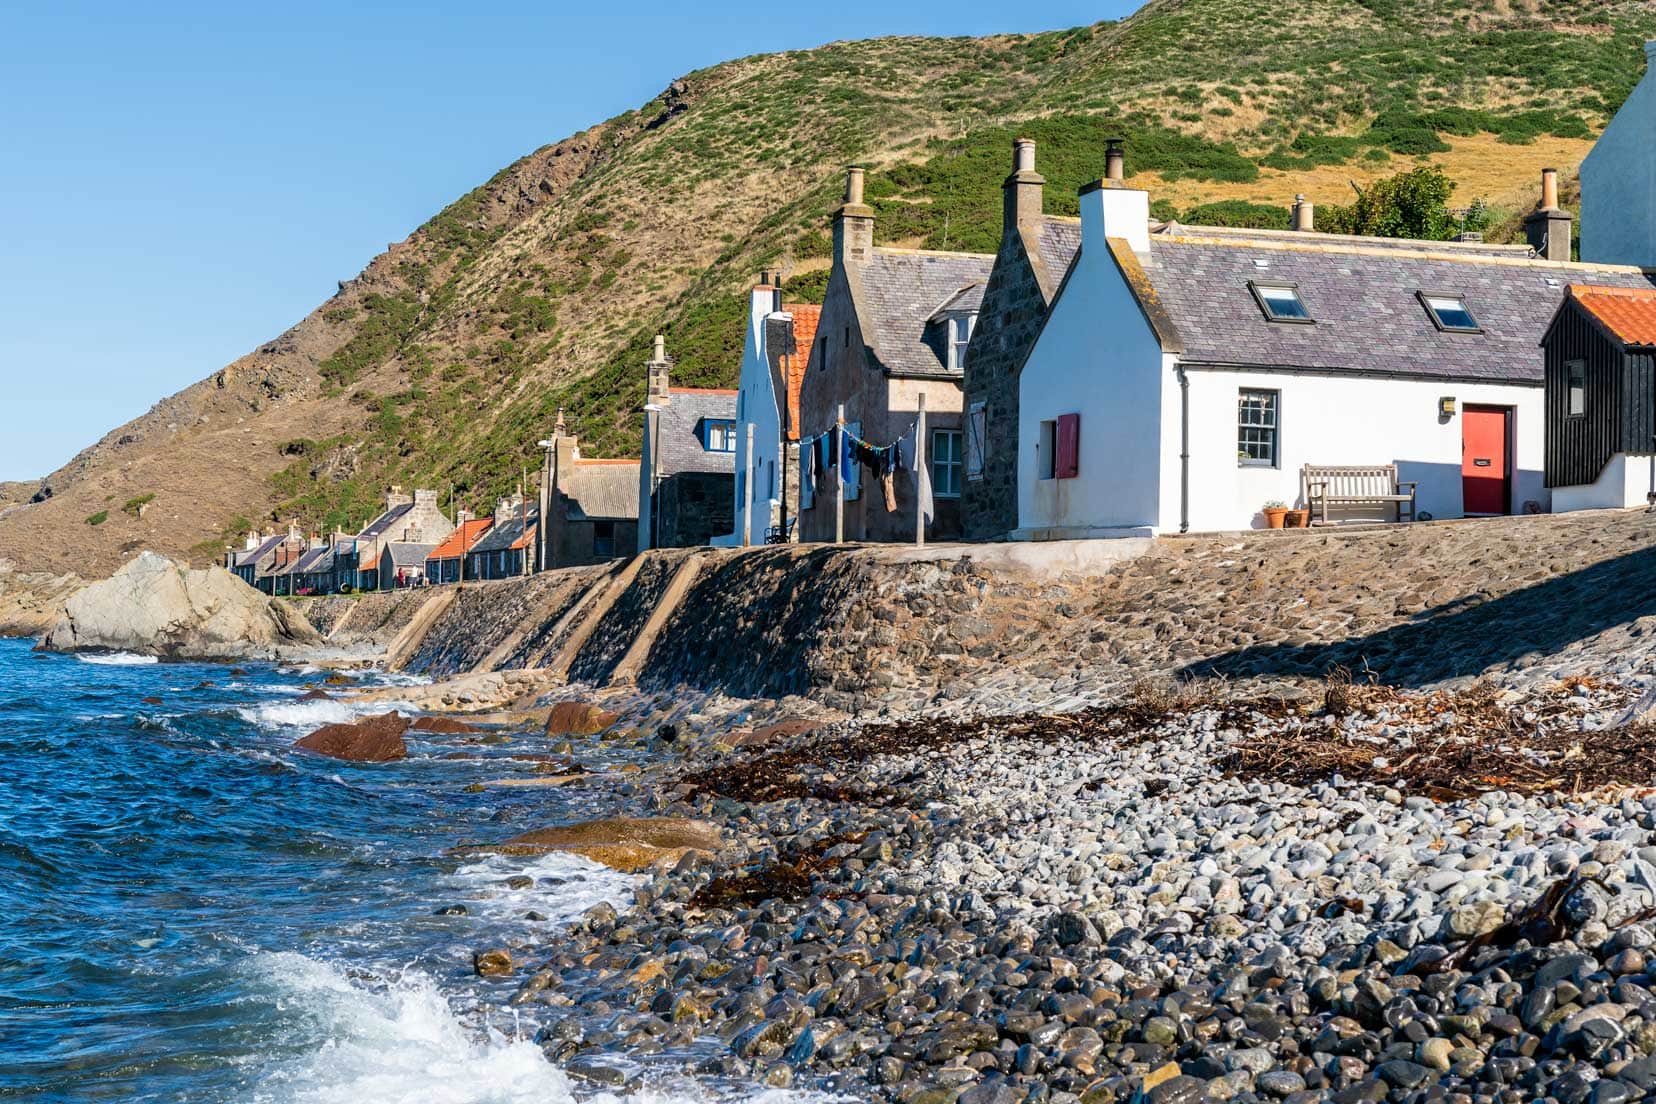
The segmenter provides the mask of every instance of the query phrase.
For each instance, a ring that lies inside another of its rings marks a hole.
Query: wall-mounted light
[[[1454,417],[1456,413],[1456,399],[1452,396],[1439,397],[1438,404],[1438,414],[1441,419],[1449,419]]]

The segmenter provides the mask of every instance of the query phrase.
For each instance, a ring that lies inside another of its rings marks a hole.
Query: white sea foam
[[[276,1004],[294,1023],[295,1042],[315,1042],[310,1054],[269,1071],[253,1098],[262,1104],[392,1104],[415,1100],[437,1104],[562,1104],[573,1099],[569,1078],[528,1041],[510,1039],[492,1030],[482,1037],[458,1020],[429,977],[412,972],[389,984],[374,986],[354,982],[334,967],[296,953],[257,955],[253,964]]]
[[[429,976],[412,972],[386,984],[358,983],[331,965],[294,953],[268,953],[255,956],[251,965],[263,989],[290,1025],[288,1044],[310,1045],[308,1054],[267,1071],[251,1099],[258,1104],[426,1104],[570,1104],[575,1098],[570,1079],[531,1042],[492,1030],[477,1032],[458,1019]],[[694,1088],[682,1091],[650,1091],[627,1097],[611,1094],[582,1094],[587,1104],[703,1104],[715,1098]],[[811,1094],[770,1090],[744,1094],[747,1104],[805,1104],[827,1099]]]
[[[113,653],[80,653],[75,656],[81,662],[96,665],[122,666],[150,665],[159,663],[158,657],[124,652]]]
[[[494,920],[521,920],[528,911],[538,912],[554,925],[567,923],[602,901],[620,909],[629,903],[640,878],[624,874],[577,855],[553,851],[526,864],[521,857],[489,855],[458,868],[451,877],[454,889],[467,894],[466,900],[469,911]],[[505,880],[514,875],[527,875],[536,881],[523,889],[507,889]],[[545,878],[558,878],[561,884],[546,884]]]
[[[406,703],[386,702],[369,703],[322,699],[307,701],[280,700],[238,709],[237,714],[250,723],[269,729],[315,728],[329,723],[349,723],[361,717],[395,710],[412,711],[412,707]]]

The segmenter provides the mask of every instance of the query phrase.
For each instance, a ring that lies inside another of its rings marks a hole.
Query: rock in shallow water
[[[295,742],[296,748],[333,758],[354,762],[375,763],[390,762],[406,758],[408,751],[402,735],[410,726],[409,718],[395,712],[362,718],[358,722],[326,725]]]

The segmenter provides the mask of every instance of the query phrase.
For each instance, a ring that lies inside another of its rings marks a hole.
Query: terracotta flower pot
[[[1263,513],[1269,529],[1283,529],[1287,512],[1286,508],[1264,508]]]
[[[1290,509],[1285,512],[1284,528],[1302,528],[1307,527],[1309,518],[1309,510],[1303,509]]]

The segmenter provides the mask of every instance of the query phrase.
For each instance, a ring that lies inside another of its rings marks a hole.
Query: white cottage
[[[1296,205],[1294,231],[1263,231],[1151,223],[1148,194],[1122,185],[1117,161],[1113,177],[1082,189],[1082,243],[1019,377],[1019,528],[1015,535],[1027,539],[1261,528],[1266,503],[1306,506],[1305,466],[1394,466],[1398,494],[1412,485],[1419,519],[1545,511],[1551,502],[1543,477],[1543,362],[1538,344],[1568,284],[1585,278],[1643,280],[1639,272],[1547,261],[1535,247],[1351,237],[1314,232],[1310,203]],[[1407,517],[1392,502],[1334,510],[1330,521]],[[1557,233],[1555,207],[1537,226]]]
[[[753,544],[765,543],[773,531],[783,533],[793,530],[798,511],[799,489],[795,463],[800,435],[799,396],[806,366],[814,341],[821,308],[815,305],[783,303],[779,274],[766,272],[752,289],[737,393],[734,438],[733,530],[709,542],[716,546],[741,546],[745,537]],[[749,426],[752,443],[751,467],[748,456]]]

